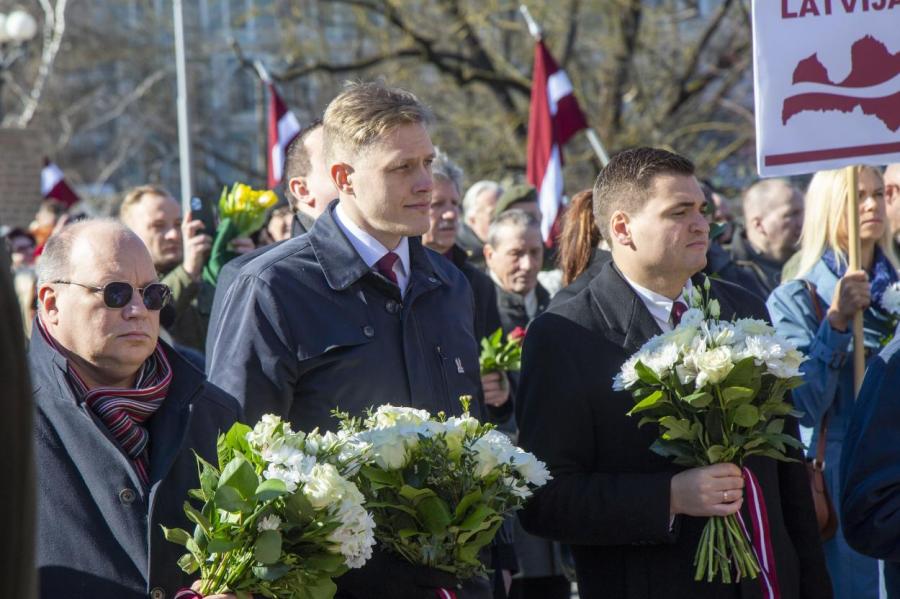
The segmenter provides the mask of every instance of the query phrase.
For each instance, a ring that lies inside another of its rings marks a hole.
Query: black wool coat
[[[239,417],[238,403],[205,382],[202,374],[166,345],[164,349],[173,369],[173,379],[165,401],[147,423],[150,434],[150,489],[144,489],[130,461],[100,422],[85,405],[77,402],[65,378],[66,360],[47,344],[35,325],[29,353],[36,411],[34,424],[37,477],[37,543],[36,562],[42,599],[74,599],[172,597],[180,588],[190,586],[194,578],[184,573],[176,563],[185,549],[164,539],[161,525],[193,530],[182,509],[188,490],[199,486],[195,453],[215,464],[217,435],[228,430]]]
[[[573,545],[581,599],[713,599],[762,597],[758,580],[729,585],[693,582],[693,559],[705,519],[679,515],[670,529],[670,481],[682,469],[648,449],[659,433],[653,426],[638,428],[636,419],[625,415],[634,404],[629,393],[612,391],[612,379],[624,361],[661,330],[640,299],[610,261],[577,297],[552,308],[533,322],[525,339],[522,379],[516,405],[520,444],[546,462],[554,478],[534,496],[519,517],[527,531]],[[764,493],[772,535],[777,571],[783,599],[832,597],[803,462],[789,463],[754,457],[745,464],[756,474]],[[752,295],[728,283],[712,281],[712,295],[720,300],[723,320],[738,316],[767,319],[764,305]],[[745,502],[744,521],[750,522]]]

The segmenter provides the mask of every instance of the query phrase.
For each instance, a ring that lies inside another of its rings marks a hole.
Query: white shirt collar
[[[638,296],[640,298],[663,332],[671,331],[674,327],[671,321],[671,313],[674,300],[637,284],[622,273],[622,275]],[[679,298],[682,302],[686,293],[690,293],[693,288],[692,282],[689,277],[686,283]]]
[[[401,292],[405,292],[409,278],[410,268],[410,255],[408,238],[403,236],[397,247],[391,250],[387,248],[375,238],[358,226],[343,209],[341,203],[338,203],[334,211],[335,221],[348,238],[356,251],[369,268],[373,267],[384,255],[391,251],[398,255],[399,259],[394,266],[394,270],[397,275]]]

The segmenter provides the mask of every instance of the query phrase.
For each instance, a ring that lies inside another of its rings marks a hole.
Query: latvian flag
[[[44,161],[44,166],[41,173],[41,192],[43,197],[55,199],[63,203],[68,207],[78,202],[80,199],[71,187],[66,183],[63,173],[59,167],[45,158]]]
[[[270,189],[275,189],[279,184],[282,178],[286,150],[288,146],[301,130],[300,123],[293,113],[289,110],[272,83],[269,83],[268,138],[268,185]]]
[[[538,40],[535,47],[527,152],[527,181],[537,188],[542,216],[541,230],[546,243],[552,244],[551,234],[563,199],[562,147],[574,134],[588,126],[574,95],[571,82],[565,72],[559,68],[542,41]]]

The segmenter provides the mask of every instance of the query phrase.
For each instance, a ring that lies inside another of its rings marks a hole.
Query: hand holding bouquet
[[[530,454],[514,446],[505,435],[465,414],[459,417],[433,416],[424,410],[383,405],[363,420],[341,415],[343,432],[355,438],[358,445],[369,445],[368,461],[354,477],[377,524],[375,536],[387,549],[414,564],[432,567],[451,574],[461,581],[486,572],[478,557],[479,551],[492,541],[505,515],[520,507],[536,488],[545,484],[550,477],[543,463]],[[468,397],[462,400],[467,411]]]
[[[743,318],[734,322],[721,321],[718,302],[708,296],[710,285],[706,280],[705,297],[696,290],[689,309],[674,330],[652,338],[634,355],[627,360],[614,380],[614,389],[631,391],[637,403],[628,414],[642,416],[639,425],[658,425],[661,435],[650,449],[686,467],[699,467],[722,463],[733,463],[740,467],[748,456],[758,455],[787,462],[788,447],[801,448],[799,440],[784,432],[785,417],[797,414],[785,399],[785,393],[803,383],[799,368],[805,357],[787,341],[777,336],[773,328],[763,321]],[[729,516],[710,518],[704,530],[695,558],[695,579],[731,583],[735,570],[737,579],[757,576],[761,569],[738,513]]]
[[[201,595],[231,592],[244,599],[254,594],[272,598],[332,599],[337,589],[332,580],[352,568],[360,568],[372,554],[374,521],[363,505],[364,499],[356,485],[347,479],[360,467],[364,452],[343,435],[291,432],[290,425],[268,414],[252,429],[239,423],[218,438],[218,468],[198,457],[200,488],[191,491],[189,496],[204,503],[198,511],[189,500],[183,505],[188,519],[196,525],[193,534],[181,529],[163,529],[168,540],[187,547],[188,552],[179,561],[179,566],[190,575],[199,571]]]

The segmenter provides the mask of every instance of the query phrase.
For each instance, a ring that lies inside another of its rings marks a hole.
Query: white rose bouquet
[[[368,461],[353,478],[363,494],[376,522],[375,536],[387,549],[414,564],[435,568],[462,580],[487,573],[478,557],[479,551],[491,542],[506,515],[519,508],[536,488],[546,484],[550,477],[544,465],[531,454],[513,445],[505,435],[467,415],[470,398],[462,397],[465,414],[459,417],[432,416],[427,410],[382,405],[364,419],[354,419],[345,414],[336,414],[342,421],[342,433],[351,435],[359,446],[369,446]]]
[[[729,462],[741,466],[746,457],[757,455],[787,461],[787,447],[801,448],[799,440],[784,432],[785,416],[798,414],[784,398],[789,390],[802,384],[800,365],[806,358],[762,320],[742,319],[732,322],[720,321],[718,301],[709,299],[709,283],[707,279],[703,293],[696,290],[680,323],[673,331],[653,337],[634,355],[627,360],[614,380],[614,389],[631,391],[637,403],[628,415],[640,415],[639,427],[648,424],[659,426],[660,436],[651,447],[652,451],[689,468]],[[761,570],[738,515],[710,518],[704,530],[695,558],[695,580],[732,582],[734,576],[755,578]]]
[[[190,575],[199,570],[201,596],[230,592],[243,599],[256,595],[272,598],[332,599],[337,589],[332,580],[352,568],[360,568],[372,555],[375,522],[364,506],[364,497],[350,479],[362,464],[369,449],[344,435],[295,432],[277,417],[267,414],[252,430],[239,422],[218,438],[218,468],[198,457],[200,489],[190,490],[190,497],[204,503],[199,510],[188,500],[183,506],[188,519],[196,525],[192,534],[182,529],[164,529],[166,539],[184,546],[188,551],[179,561],[179,566]]]
[[[881,346],[884,347],[893,340],[897,326],[900,324],[900,282],[895,282],[887,287],[881,297],[880,304],[883,312],[887,314],[889,321],[889,326],[890,332],[881,339]]]

